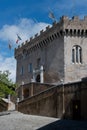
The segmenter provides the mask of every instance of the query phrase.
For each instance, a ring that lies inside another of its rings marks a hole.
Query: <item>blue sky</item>
[[[50,10],[53,12],[57,20],[59,20],[62,15],[65,15],[71,18],[72,17],[75,15],[80,17],[81,18],[82,18],[87,15],[87,0],[0,0],[0,69],[1,71],[8,70],[11,72],[10,78],[14,81],[15,81],[16,71],[16,62],[14,58],[14,48],[17,47],[18,44],[16,44],[17,36],[18,33],[22,39],[19,43],[20,44],[35,34],[40,32],[40,30],[45,29],[45,28],[48,24],[52,24],[53,21],[48,16]],[[8,47],[9,40],[12,45],[12,49],[10,51]]]

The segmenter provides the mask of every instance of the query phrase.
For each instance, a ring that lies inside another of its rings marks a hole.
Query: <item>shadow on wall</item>
[[[81,121],[67,120],[60,120],[56,121],[47,125],[42,127],[36,130],[87,130],[87,121]]]

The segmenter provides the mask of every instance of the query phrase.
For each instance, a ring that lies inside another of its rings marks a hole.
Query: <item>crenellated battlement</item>
[[[31,37],[29,38],[31,39],[27,40],[15,49],[15,58],[18,54],[19,56],[20,50],[22,54],[22,52],[25,47],[27,51],[28,50],[30,49],[32,52],[33,48],[42,47],[45,45],[46,47],[46,45],[59,37],[66,35],[73,36],[87,36],[87,16],[83,16],[85,17],[82,19],[81,19],[77,16],[72,16],[74,17],[70,18],[66,16],[62,16],[59,21],[59,22],[54,21],[51,27],[49,24],[45,29],[46,30],[41,30],[39,34],[38,33],[33,36],[35,37]]]
[[[74,21],[78,22],[79,21],[83,21],[83,22],[87,21],[87,16],[83,16],[85,17],[82,19],[79,18],[79,16],[74,16],[71,18],[70,18],[67,16],[62,16],[60,19],[60,21]]]

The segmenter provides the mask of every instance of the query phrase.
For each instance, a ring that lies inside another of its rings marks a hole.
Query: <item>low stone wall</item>
[[[44,91],[53,86],[53,85],[46,84],[36,83],[30,83],[28,84],[24,84],[23,86],[21,85],[18,89],[17,87],[16,92],[20,100],[22,99],[22,95],[24,99],[32,96]]]
[[[74,119],[87,119],[87,102],[86,98],[87,92],[87,83],[77,82],[79,83],[67,84],[61,85],[49,88],[42,92],[26,99],[18,103],[18,107],[17,107],[19,111],[25,113],[35,115],[39,115],[53,117],[63,118]]]
[[[21,101],[18,106],[18,110],[24,113],[26,113],[36,115],[50,116],[55,117],[56,115],[56,106],[55,108],[56,104],[56,98],[55,100],[56,96],[55,97],[56,90],[55,89],[51,89],[48,91],[46,91],[38,94],[34,96],[24,100],[25,101]]]

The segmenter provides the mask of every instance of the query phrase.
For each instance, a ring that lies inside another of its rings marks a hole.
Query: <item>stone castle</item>
[[[37,33],[33,38],[32,36],[28,42],[28,40],[16,49],[15,50],[15,57],[17,61],[17,70],[16,81],[18,84],[22,84],[22,80],[25,84],[27,83],[34,82],[47,83],[51,83],[58,84],[58,82],[62,81],[66,83],[70,82],[81,81],[81,79],[87,77],[87,55],[86,57],[87,49],[87,18],[85,15],[84,19],[78,19],[80,18],[76,16],[71,19],[70,19],[66,16],[62,16],[64,17],[61,17],[59,22],[54,22],[52,26],[53,27],[47,26],[45,31],[41,30],[39,36]]]
[[[16,82],[19,86],[16,90],[18,97],[17,106],[17,110],[21,111],[21,112],[29,114],[46,116],[62,118],[64,117],[70,119],[86,119],[87,121],[87,101],[85,100],[87,97],[87,55],[86,57],[87,51],[87,16],[84,17],[84,19],[80,19],[76,16],[71,19],[65,16],[61,17],[59,22],[54,22],[52,26],[50,27],[51,26],[46,27],[45,31],[41,30],[39,34],[34,35],[36,36],[30,38],[30,40],[25,41],[22,45],[15,49],[15,57],[17,61]]]

